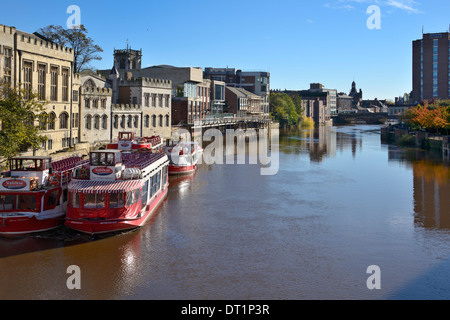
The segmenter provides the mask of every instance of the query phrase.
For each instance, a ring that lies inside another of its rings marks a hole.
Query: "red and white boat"
[[[178,144],[171,146],[167,146],[163,148],[164,152],[166,153],[169,158],[170,162],[169,167],[169,175],[185,175],[192,174],[197,171],[198,164],[199,152],[199,148],[198,143],[194,142],[179,142]]]
[[[163,153],[124,152],[120,150],[109,149],[90,152],[90,166],[74,172],[72,180],[69,186],[69,201],[65,226],[78,231],[92,235],[125,231],[143,226],[155,213],[157,208],[163,201],[167,195],[168,189],[168,157]]]
[[[117,141],[107,145],[107,149],[115,150],[132,151],[145,151],[150,150],[157,151],[161,151],[163,144],[163,140],[161,136],[144,137],[140,138],[136,138],[134,132],[120,132]]]
[[[16,157],[9,160],[10,171],[6,172],[0,180],[0,235],[6,237],[13,237],[51,230],[63,225],[66,212],[68,195],[67,190],[72,171],[84,163],[81,157],[72,157],[52,163],[52,157]]]

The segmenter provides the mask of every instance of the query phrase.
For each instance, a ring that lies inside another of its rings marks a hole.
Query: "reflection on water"
[[[43,235],[13,240],[0,238],[0,299],[360,299],[409,298],[450,299],[450,240],[449,167],[440,156],[413,149],[405,149],[380,143],[379,126],[346,126],[342,127],[321,127],[314,130],[280,130],[280,170],[276,176],[261,176],[259,165],[201,165],[194,176],[171,178],[168,197],[153,220],[137,231],[99,239],[92,239],[64,229]],[[77,264],[82,270],[82,290],[72,292],[66,288],[66,268]],[[366,268],[374,263],[382,269],[382,291],[368,290]]]

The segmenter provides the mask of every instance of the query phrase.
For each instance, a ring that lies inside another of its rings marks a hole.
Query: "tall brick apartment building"
[[[445,32],[441,33],[432,33],[424,34],[422,38],[417,40],[413,41],[413,83],[412,102],[418,102],[422,100],[439,99],[446,99],[450,98],[450,33]]]

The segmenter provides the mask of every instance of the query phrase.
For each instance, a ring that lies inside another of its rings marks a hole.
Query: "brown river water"
[[[260,165],[244,164],[202,164],[194,177],[171,181],[168,197],[160,208],[156,217],[141,229],[128,233],[94,239],[62,228],[46,234],[18,239],[0,239],[0,299],[78,299],[241,300],[364,299],[450,299],[450,173],[447,161],[419,150],[405,149],[380,143],[379,126],[358,125],[342,127],[327,127],[311,131],[280,131],[278,174],[271,176],[260,175]],[[67,285],[68,266],[77,265],[80,271],[81,289],[70,290]],[[368,289],[368,266],[379,266],[379,289]]]

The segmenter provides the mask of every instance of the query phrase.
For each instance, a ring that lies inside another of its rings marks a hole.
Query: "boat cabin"
[[[31,156],[29,157],[15,157],[9,160],[9,164],[10,170],[5,176],[5,178],[25,178],[26,183],[31,180],[31,185],[35,184],[38,185],[46,184],[48,178],[51,173],[51,164],[52,162],[51,157],[41,157]],[[28,183],[27,188],[31,187]]]
[[[118,140],[121,141],[134,141],[135,139],[135,133],[133,132],[119,132]]]
[[[103,181],[110,180],[116,180],[120,179],[122,170],[124,169],[122,162],[122,150],[111,150],[107,149],[107,150],[92,151],[90,154],[90,179]]]
[[[45,185],[49,179],[51,172],[51,157],[16,157],[9,160],[10,170],[0,181],[0,213],[5,212],[39,212],[42,210],[51,210],[60,204],[62,192],[61,187],[57,186],[52,190],[43,190],[40,186]]]

